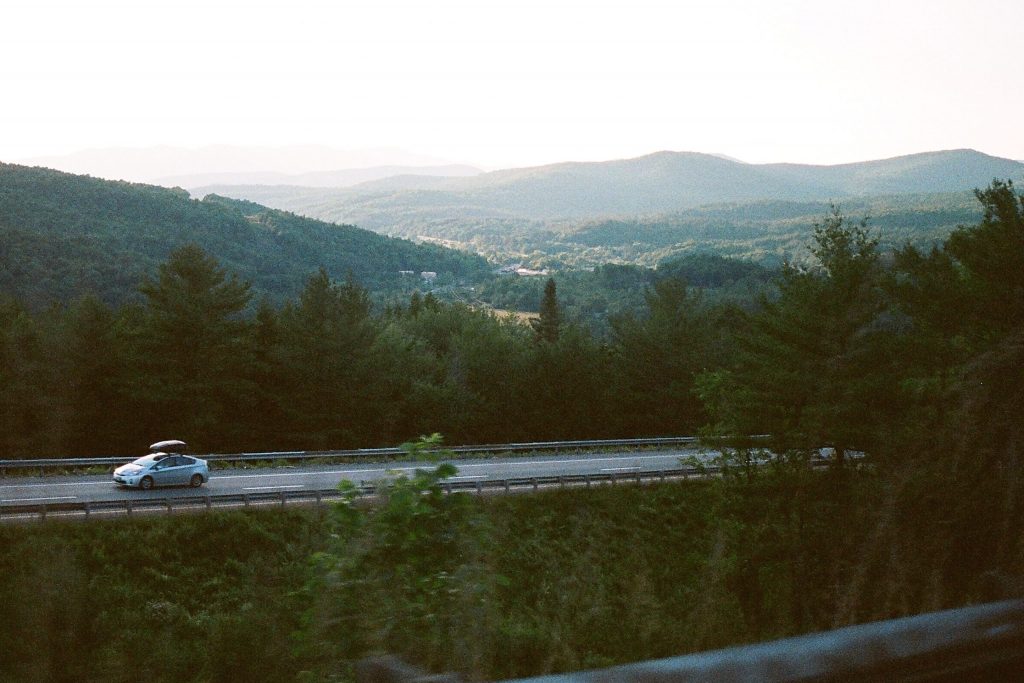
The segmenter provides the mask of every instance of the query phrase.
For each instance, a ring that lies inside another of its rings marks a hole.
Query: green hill
[[[420,245],[349,226],[322,222],[247,202],[213,196],[194,201],[184,190],[96,179],[39,168],[0,163],[0,291],[36,308],[91,292],[110,304],[130,300],[144,274],[151,274],[172,250],[190,242],[197,244],[252,285],[257,298],[264,296],[274,300],[296,297],[310,275],[322,266],[336,280],[351,274],[368,287],[386,287],[402,283],[400,271],[433,271],[446,278],[472,278],[488,270],[484,259],[433,245]]]

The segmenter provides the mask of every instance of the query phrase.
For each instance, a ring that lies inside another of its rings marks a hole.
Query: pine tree
[[[293,443],[312,448],[333,448],[358,445],[373,440],[380,407],[376,393],[374,343],[380,330],[370,315],[371,306],[367,291],[350,279],[341,286],[333,282],[322,267],[308,282],[297,304],[285,307],[280,317],[282,365],[286,379],[284,408],[287,414]]]
[[[535,333],[535,337],[538,342],[554,343],[558,341],[561,324],[561,315],[560,306],[557,298],[556,285],[553,278],[549,278],[545,286],[540,308],[539,317],[530,321]]]
[[[135,391],[141,413],[138,417],[152,432],[190,440],[197,446],[213,447],[223,441],[230,441],[241,417],[248,414],[248,402],[253,393],[248,376],[252,349],[248,323],[242,315],[251,298],[250,285],[227,273],[214,258],[195,245],[188,245],[173,252],[166,263],[160,266],[157,280],[146,279],[139,289],[147,299],[139,327],[132,330],[138,367]]]
[[[841,464],[845,450],[869,448],[880,420],[896,412],[896,378],[893,342],[884,323],[885,300],[879,285],[877,239],[869,233],[865,220],[853,226],[835,209],[815,230],[811,251],[817,260],[816,267],[800,268],[787,264],[782,273],[777,300],[762,300],[760,311],[748,318],[745,332],[739,336],[737,360],[731,371],[703,378],[701,391],[725,429],[741,433],[771,433],[779,448],[833,447]]]

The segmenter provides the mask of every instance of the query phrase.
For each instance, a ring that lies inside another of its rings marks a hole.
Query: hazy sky
[[[969,146],[994,155],[1024,159],[1024,72],[1020,46],[1024,1],[773,1],[517,0],[450,2],[442,0],[0,0],[0,161],[100,147],[323,144],[345,149],[390,146],[456,161],[493,167],[628,157],[664,149],[722,153],[753,162],[836,163]]]

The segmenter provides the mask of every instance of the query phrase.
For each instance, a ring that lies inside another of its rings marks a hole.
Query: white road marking
[[[249,475],[214,475],[217,480],[252,478],[336,475],[350,475],[395,472],[411,472],[429,467],[432,463],[425,463],[421,466],[412,466],[389,468],[343,470],[253,474]],[[565,460],[518,461],[502,462],[469,463],[454,461],[450,461],[460,469],[479,468],[499,466],[506,467],[526,467],[530,466],[609,462],[622,461],[624,457],[606,457],[604,458],[585,458]],[[633,460],[652,460],[677,459],[681,456],[677,454],[652,456],[628,456]],[[639,467],[634,467],[630,469],[639,469]]]
[[[604,472],[629,471],[635,471],[639,470],[639,467],[621,467],[617,468],[603,468],[599,471]]]
[[[21,484],[1,485],[0,489],[10,489],[33,488],[69,486],[115,486],[113,480],[102,480],[104,481],[84,482],[65,482],[33,484]]]
[[[8,503],[15,502],[32,502],[50,500],[61,500],[76,499],[78,496],[62,496],[58,497],[44,497],[24,498],[4,499],[0,502]]]
[[[463,476],[456,476],[448,478],[448,480],[452,480],[475,479],[488,479],[487,475],[467,475]]]
[[[249,487],[245,487],[241,490],[256,490],[279,489],[287,489],[304,488],[304,485],[277,485],[275,486]]]

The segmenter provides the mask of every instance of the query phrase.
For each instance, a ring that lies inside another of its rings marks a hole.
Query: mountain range
[[[727,253],[773,261],[788,257],[793,245],[808,241],[812,224],[829,210],[830,201],[881,218],[890,244],[901,239],[923,244],[940,240],[962,221],[971,222],[980,215],[970,190],[988,186],[994,178],[1024,180],[1024,163],[962,148],[833,166],[789,164],[749,164],[715,155],[686,152],[660,152],[637,158],[605,162],[571,163],[490,172],[468,177],[393,176],[346,188],[300,187],[289,185],[212,185],[192,190],[197,195],[212,192],[331,221],[351,223],[386,234],[439,242],[481,253],[495,260],[519,259],[541,267],[559,262],[588,267],[608,260],[649,264],[682,251],[707,249],[721,253],[724,242],[732,244]]]
[[[419,177],[467,177],[483,173],[480,169],[467,165],[449,164],[438,166],[376,166],[289,174],[270,171],[233,171],[202,173],[160,177],[153,180],[153,184],[189,189],[216,184],[228,185],[243,184],[274,185],[315,187],[348,187],[383,179],[402,176]]]
[[[707,154],[684,152],[660,152],[638,158],[605,162],[565,163],[529,168],[496,171],[468,177],[395,176],[342,189],[256,185],[210,185],[193,190],[199,195],[209,192],[256,201],[266,205],[397,234],[409,234],[408,224],[428,225],[434,221],[471,221],[483,218],[550,221],[617,216],[632,217],[667,213],[709,204],[771,200],[806,202],[878,195],[954,192],[987,186],[993,178],[1024,179],[1024,164],[967,149],[924,153],[881,160],[830,166],[787,164],[748,164]]]
[[[394,148],[338,149],[323,145],[259,146],[209,145],[193,148],[167,146],[145,147],[115,147],[84,150],[69,154],[44,156],[15,160],[22,165],[40,166],[77,174],[86,174],[111,180],[121,180],[187,187],[194,185],[193,177],[206,178],[199,183],[222,182],[264,182],[272,178],[276,182],[288,182],[289,177],[310,173],[351,171],[379,167],[391,167],[390,173],[432,173],[432,168],[446,168],[450,175],[462,175],[466,168],[447,160]],[[383,176],[375,174],[354,181],[359,182]]]

